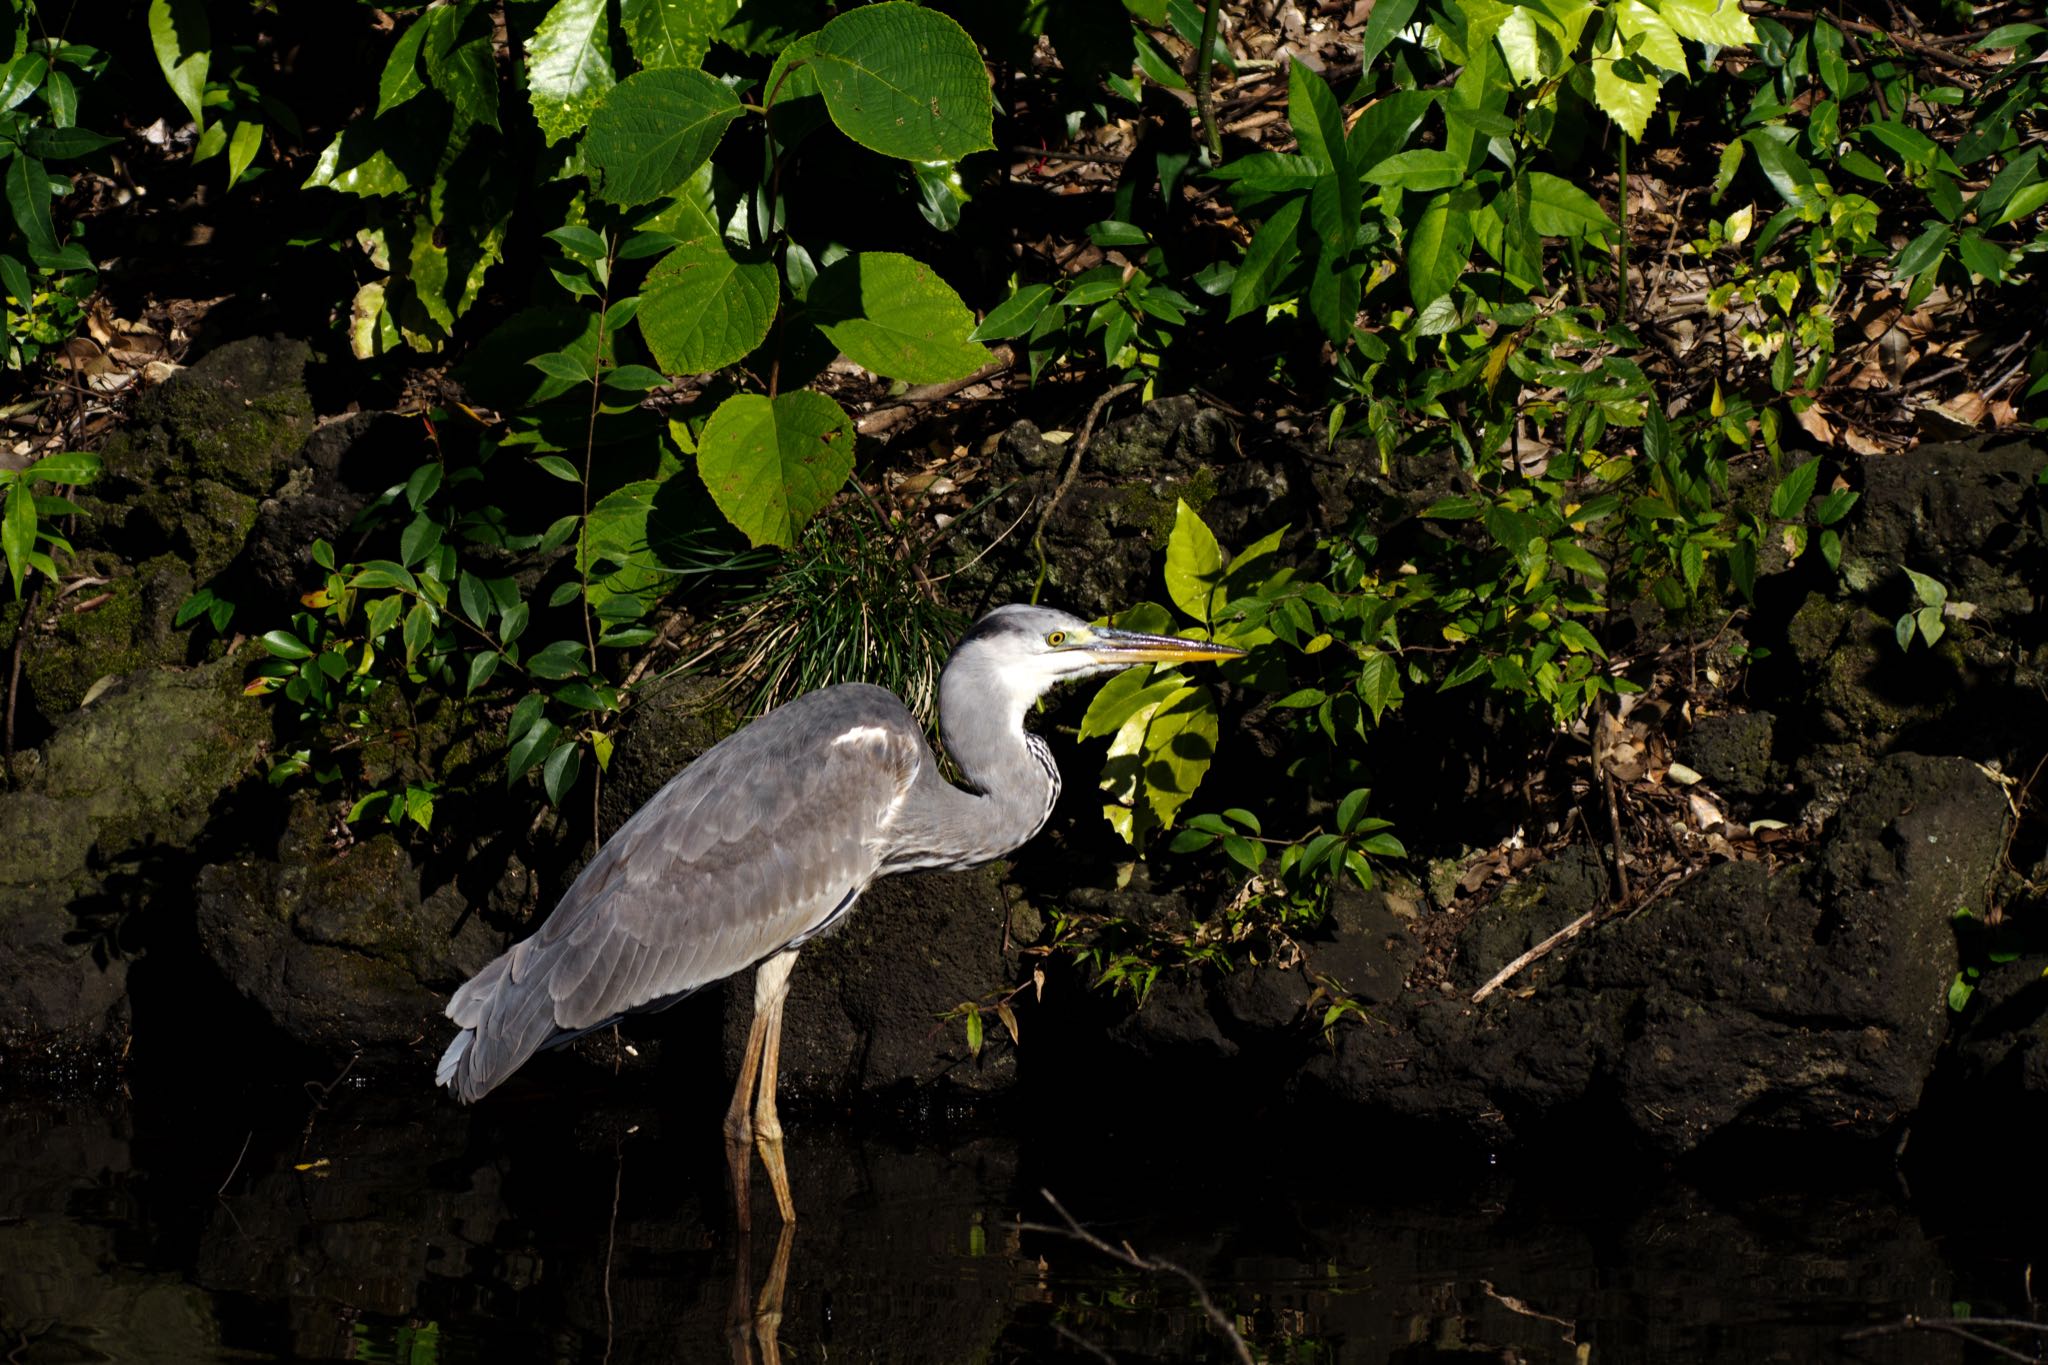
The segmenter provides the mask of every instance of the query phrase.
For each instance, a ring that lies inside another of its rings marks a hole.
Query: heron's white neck
[[[1042,739],[1025,731],[1024,720],[1030,708],[1058,679],[996,669],[971,656],[956,656],[941,676],[939,704],[941,737],[970,790],[961,790],[932,773],[930,782],[919,782],[897,823],[905,836],[894,841],[898,846],[930,850],[915,866],[968,867],[1000,857],[1028,841],[1044,823],[1059,792],[1059,774]]]

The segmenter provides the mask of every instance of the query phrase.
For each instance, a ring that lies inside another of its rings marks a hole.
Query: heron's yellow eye
[[[1056,630],[1047,634],[1045,639],[1048,646],[1056,648],[1062,646],[1065,642],[1067,637],[1065,632]]]

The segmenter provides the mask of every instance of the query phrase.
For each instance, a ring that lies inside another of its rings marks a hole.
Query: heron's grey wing
[[[471,1099],[495,1085],[556,1033],[590,1027],[627,1011],[734,974],[818,927],[874,877],[894,818],[920,768],[932,761],[921,734],[899,702],[878,688],[848,687],[814,693],[767,715],[715,747],[661,790],[610,839],[535,935],[517,945],[455,994],[447,1014],[475,1035],[452,1045],[440,1078]]]

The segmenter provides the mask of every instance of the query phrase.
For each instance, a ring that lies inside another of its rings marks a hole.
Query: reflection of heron
[[[484,1095],[539,1050],[611,1024],[627,1013],[664,1007],[696,989],[757,964],[754,1018],[726,1129],[742,1227],[747,1223],[748,1100],[760,1083],[751,1125],[785,1222],[794,1218],[774,1100],[781,1019],[799,946],[835,923],[878,876],[914,868],[967,868],[997,857],[1029,840],[1044,825],[1059,791],[1060,779],[1047,745],[1022,725],[1030,705],[1061,681],[1147,662],[1225,659],[1242,652],[1214,644],[1095,628],[1064,612],[1012,604],[981,617],[957,647],[940,678],[940,729],[969,790],[946,782],[918,726],[899,699],[877,686],[850,683],[809,693],[765,715],[715,746],[666,785],[607,841],[537,933],[502,955],[456,992],[446,1012],[462,1029],[441,1059],[436,1079],[467,1101]]]

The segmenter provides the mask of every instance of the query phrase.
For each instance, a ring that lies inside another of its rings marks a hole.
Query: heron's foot
[[[786,1227],[795,1223],[796,1213],[785,1164],[783,1131],[773,1108],[770,1104],[756,1113],[754,1125],[756,1145],[769,1176],[783,1223]]]
[[[736,1121],[729,1115],[725,1125],[727,1158],[733,1185],[737,1228],[744,1234],[751,1226],[750,1193],[752,1152],[754,1144],[750,1121],[742,1111]]]

